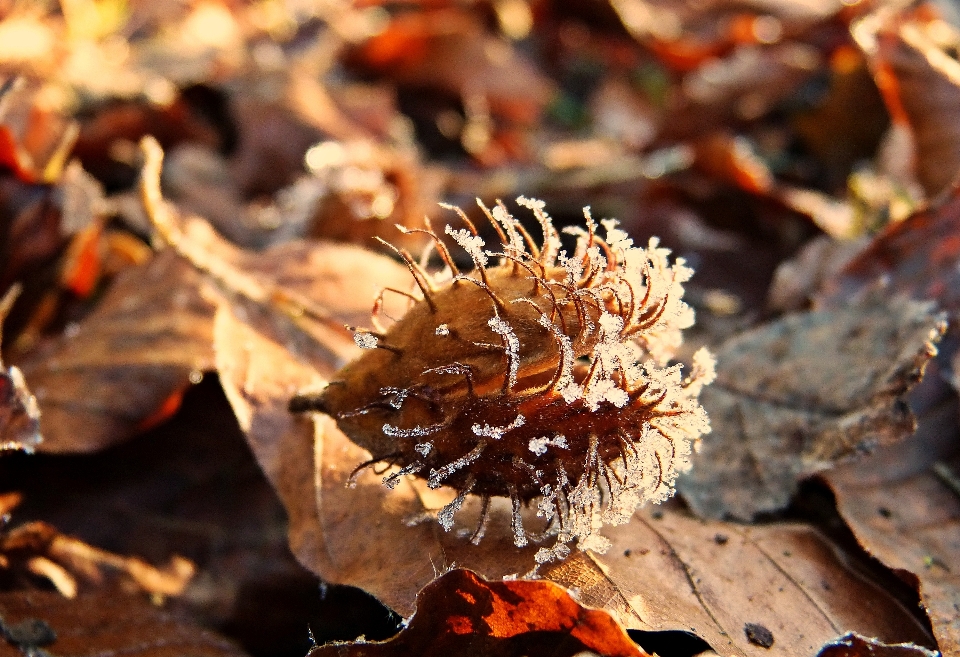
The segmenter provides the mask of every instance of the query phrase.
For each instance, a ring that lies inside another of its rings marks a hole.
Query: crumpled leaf
[[[925,364],[935,353],[934,344],[944,329],[943,320],[928,304],[901,299],[869,300],[837,310],[796,314],[736,336],[717,349],[717,380],[703,391],[701,402],[711,418],[712,433],[704,439],[699,454],[694,455],[692,471],[681,477],[676,486],[697,514],[716,518],[728,516],[748,521],[761,513],[785,509],[800,477],[829,468],[834,462],[907,437],[916,425],[903,396],[919,380]]]
[[[99,654],[121,654],[133,657],[170,657],[187,654],[203,657],[240,657],[245,654],[230,641],[210,631],[191,625],[160,610],[138,597],[118,594],[105,594],[82,596],[71,600],[52,592],[37,591],[0,592],[0,623],[4,640],[0,645],[0,655],[7,656],[55,654],[59,657],[80,657]]]
[[[935,461],[930,468],[914,472],[899,473],[888,467],[863,468],[846,467],[828,474],[826,478],[836,497],[838,510],[864,549],[919,589],[921,603],[928,615],[940,648],[945,655],[960,652],[960,462],[956,458],[946,461]],[[927,446],[922,452],[928,459],[934,450]]]
[[[941,653],[913,644],[886,644],[873,638],[866,637],[850,632],[826,644],[817,655],[817,657],[938,657]]]
[[[77,136],[77,127],[72,120],[49,108],[38,106],[36,100],[41,90],[38,85],[28,85],[23,78],[14,77],[0,84],[0,167],[9,168],[20,181],[28,183],[52,183],[60,176],[68,154]]]
[[[390,655],[484,655],[492,657],[517,655],[571,657],[587,651],[612,657],[645,656],[610,615],[605,612],[584,607],[564,589],[551,582],[518,580],[488,581],[468,570],[457,569],[446,573],[423,589],[417,597],[417,611],[400,634],[382,643],[337,644],[318,647],[309,652],[310,657],[367,655],[382,657]]]
[[[438,87],[468,100],[471,95],[480,94],[489,104],[490,111],[516,122],[532,123],[556,92],[553,82],[540,72],[530,60],[507,41],[488,33],[479,17],[456,6],[438,9],[406,12],[395,15],[380,32],[358,46],[348,59],[361,69],[386,75],[398,84],[416,87]]]
[[[960,231],[960,189],[953,189],[944,198],[913,214],[904,220],[890,225],[836,274],[827,280],[815,296],[816,304],[821,307],[836,307],[880,289],[893,293],[907,294],[915,298],[935,300],[940,308],[954,314],[960,309],[960,272],[956,266],[960,248],[955,237]]]
[[[603,531],[614,544],[605,555],[579,552],[539,574],[575,590],[582,603],[609,611],[627,628],[651,631],[677,630],[694,632],[723,654],[749,654],[752,649],[742,629],[746,622],[761,622],[778,636],[774,654],[810,655],[824,642],[849,629],[893,641],[932,642],[916,619],[884,590],[862,578],[836,548],[812,528],[797,524],[750,527],[716,521],[704,522],[669,507],[638,512],[630,523]],[[310,430],[301,426],[298,439],[285,435],[275,448],[273,476],[290,515],[292,544],[301,562],[326,580],[362,587],[402,614],[412,614],[416,593],[436,576],[436,570],[454,565],[471,568],[489,579],[526,573],[533,565],[535,545],[522,550],[514,549],[509,531],[509,505],[495,505],[488,532],[477,547],[467,541],[477,514],[478,501],[468,497],[453,532],[444,533],[426,507],[435,511],[452,498],[405,479],[391,492],[369,471],[358,478],[356,488],[346,488],[346,478],[365,453],[338,431],[331,418],[319,417],[315,454],[311,453]],[[529,512],[524,521],[531,526],[536,521]],[[851,599],[870,601],[860,605],[848,604]]]
[[[923,21],[900,15],[885,17],[881,14],[864,21],[854,29],[853,34],[872,59],[877,82],[894,122],[909,127],[916,147],[916,160],[913,164],[917,178],[929,196],[933,196],[948,186],[960,172],[960,130],[957,126],[960,115],[960,64],[943,50],[955,48],[960,41],[960,34],[952,27],[952,43],[938,44],[935,36],[951,30],[943,20]]]
[[[101,449],[124,439],[177,409],[180,392],[213,365],[212,342],[214,305],[199,292],[199,274],[173,252],[160,253],[146,264],[128,269],[119,275],[97,307],[79,324],[68,328],[62,336],[32,353],[19,363],[34,391],[43,414],[42,427],[45,439],[37,448],[50,453],[87,452]]]
[[[755,655],[757,648],[744,631],[746,624],[762,626],[771,631],[774,641],[768,655],[811,655],[825,642],[850,629],[889,642],[912,641],[926,646],[933,643],[917,619],[884,589],[863,577],[849,558],[816,530],[798,523],[747,526],[724,522],[698,520],[669,503],[655,510],[638,511],[630,523],[605,530],[614,546],[603,555],[579,552],[543,573],[544,577],[575,589],[582,604],[609,610],[627,628],[646,630],[681,630],[695,633],[720,654]]]
[[[193,562],[175,554],[163,568],[157,568],[138,557],[115,554],[90,545],[77,538],[63,534],[50,524],[42,521],[31,521],[0,533],[0,569],[17,578],[24,578],[28,573],[44,579],[66,598],[74,598],[82,587],[95,590],[104,588],[108,576],[126,590],[138,591],[157,596],[176,596],[182,594],[196,572]]]

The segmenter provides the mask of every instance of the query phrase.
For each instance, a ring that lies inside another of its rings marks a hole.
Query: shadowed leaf
[[[862,636],[851,632],[828,643],[818,653],[817,657],[937,657],[940,653],[912,644],[886,644],[876,639]]]
[[[703,391],[701,400],[711,419],[712,433],[705,438],[691,470],[678,481],[678,489],[697,514],[715,518],[729,516],[748,521],[763,512],[785,509],[800,477],[831,467],[834,462],[907,437],[916,425],[903,396],[919,379],[924,366],[935,352],[934,345],[943,329],[942,319],[926,304],[904,300],[868,301],[841,309],[793,315],[734,337],[717,351],[717,381]]]
[[[81,596],[71,600],[51,592],[21,591],[0,593],[0,614],[5,642],[0,643],[0,656],[10,657],[26,654],[54,654],[60,657],[83,657],[108,654],[121,654],[133,657],[171,657],[188,654],[197,657],[241,657],[245,653],[225,638],[177,619],[136,597],[121,594]]]
[[[212,338],[214,305],[199,292],[199,274],[173,252],[166,252],[121,274],[93,312],[81,323],[50,344],[31,354],[20,366],[34,390],[43,415],[42,426],[45,439],[38,449],[56,453],[95,451],[134,435],[159,411],[169,414],[177,408],[176,396],[194,379],[213,365]]]
[[[936,461],[930,469],[898,478],[887,470],[887,477],[856,468],[846,468],[830,473],[827,479],[836,496],[838,510],[864,549],[919,589],[922,604],[928,614],[940,647],[944,654],[953,654],[960,650],[960,482],[960,460]]]

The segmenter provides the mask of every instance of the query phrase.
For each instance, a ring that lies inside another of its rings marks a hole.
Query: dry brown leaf
[[[827,479],[836,496],[838,510],[862,546],[871,554],[919,589],[922,604],[928,614],[940,648],[944,654],[956,654],[960,649],[960,460],[938,461],[930,469],[901,478],[884,467],[885,476],[872,476],[855,467],[846,467],[828,474]]]
[[[146,264],[128,269],[119,276],[93,312],[80,323],[69,327],[61,337],[30,355],[20,364],[35,393],[43,415],[41,428],[45,439],[37,448],[50,453],[87,452],[101,449],[126,438],[176,409],[181,391],[213,366],[212,341],[214,305],[199,292],[199,274],[173,252],[160,253]]]
[[[490,657],[509,657],[520,654],[536,657],[573,657],[586,651],[611,657],[641,657],[645,655],[608,613],[583,607],[562,588],[551,582],[515,580],[511,581],[487,581],[471,571],[458,569],[446,573],[423,589],[417,598],[417,611],[400,634],[382,643],[362,642],[322,646],[310,651],[310,657],[378,657],[420,655],[424,657],[454,655],[482,655]]]
[[[4,641],[0,643],[0,657],[19,657],[24,654],[43,655],[55,654],[59,657],[86,657],[94,655],[121,654],[133,657],[173,657],[187,654],[199,657],[241,657],[245,654],[235,645],[221,636],[179,620],[137,597],[117,594],[81,596],[72,600],[64,598],[57,593],[36,591],[0,592],[0,624]]]
[[[875,237],[867,247],[854,257],[835,275],[827,279],[815,297],[818,307],[838,307],[858,298],[883,290],[885,294],[906,294],[914,298],[935,300],[940,308],[954,315],[960,310],[960,272],[956,267],[960,246],[956,238],[960,225],[960,189],[954,189],[944,198],[916,212],[901,222],[891,224]]]
[[[851,241],[839,241],[824,234],[809,241],[790,259],[783,262],[777,267],[767,295],[767,307],[778,312],[796,311],[809,307],[813,294],[822,286],[825,281],[835,277],[864,246],[865,238]]]
[[[385,75],[398,84],[416,87],[438,87],[463,99],[469,104],[472,97],[481,97],[493,113],[514,122],[532,123],[556,93],[555,84],[539,71],[531,61],[507,41],[488,33],[481,20],[457,6],[431,10],[406,12],[395,15],[381,32],[359,46],[349,58],[361,69]]]
[[[909,127],[915,141],[916,151],[915,169],[917,177],[929,196],[933,196],[947,187],[960,174],[960,131],[958,121],[960,114],[960,64],[945,52],[936,41],[936,35],[953,30],[953,43],[943,45],[953,49],[960,40],[960,35],[942,21],[923,22],[902,17],[886,18],[875,16],[855,28],[854,35],[871,58],[877,82],[894,122]]]
[[[540,575],[574,589],[582,603],[609,611],[628,629],[693,631],[724,654],[757,654],[743,632],[745,622],[763,623],[779,638],[771,654],[810,655],[825,641],[851,629],[887,640],[932,643],[919,622],[887,592],[857,574],[844,555],[816,531],[800,524],[748,527],[722,522],[702,522],[670,508],[637,513],[631,523],[604,531],[614,546],[604,555],[580,552]],[[509,531],[509,508],[497,507],[487,534],[477,547],[467,541],[480,504],[469,497],[452,533],[444,533],[426,508],[435,511],[453,496],[436,500],[444,491],[431,491],[407,479],[391,492],[369,471],[360,476],[354,489],[344,485],[351,470],[366,454],[338,431],[330,418],[319,418],[315,457],[310,451],[311,432],[305,426],[297,439],[286,435],[278,448],[273,473],[291,517],[291,537],[300,560],[326,580],[363,587],[405,616],[413,612],[415,594],[447,566],[468,567],[491,579],[524,573],[534,565],[533,548],[514,549]],[[321,470],[314,481],[311,456]],[[532,526],[535,521],[530,512],[525,521]],[[851,599],[866,601],[860,605],[849,605]]]
[[[44,579],[65,597],[74,598],[79,590],[105,590],[115,583],[120,590],[143,592],[155,596],[180,596],[195,574],[196,568],[192,562],[175,554],[166,566],[158,568],[137,557],[115,554],[88,544],[77,538],[63,534],[47,522],[31,521],[0,533],[0,568],[15,578],[22,578],[28,573]]]
[[[547,578],[575,589],[582,603],[612,611],[626,627],[647,630],[681,630],[695,633],[721,654],[756,655],[811,655],[826,641],[850,629],[891,642],[908,641],[930,644],[931,640],[915,617],[882,588],[861,576],[848,558],[816,530],[801,524],[746,526],[716,521],[700,521],[669,505],[657,510],[637,512],[631,523],[606,530],[614,546],[604,555],[579,553],[544,573]],[[747,624],[761,625],[773,633],[774,643],[770,649],[761,653],[743,631]]]
[[[936,353],[934,346],[943,330],[943,319],[928,304],[901,299],[887,300],[872,299],[843,309],[795,314],[732,338],[717,351],[717,381],[703,391],[702,402],[710,417],[713,432],[704,439],[701,451],[692,458],[693,469],[679,480],[677,487],[697,514],[716,518],[728,516],[748,521],[761,513],[785,509],[801,477],[830,467],[834,462],[907,437],[916,426],[903,395],[919,380],[925,363]]]
[[[42,440],[39,419],[39,410],[35,397],[30,393],[20,369],[13,367],[6,367],[0,361],[0,452],[7,449],[33,451]],[[20,286],[14,286],[0,300],[0,330],[20,290]]]
[[[816,657],[939,657],[939,652],[931,650],[912,644],[886,644],[874,638],[867,637],[851,632],[830,642],[823,647]]]

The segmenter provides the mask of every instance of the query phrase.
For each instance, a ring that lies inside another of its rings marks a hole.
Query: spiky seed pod
[[[687,468],[691,445],[710,429],[708,419],[697,399],[701,388],[713,379],[713,358],[703,349],[695,355],[691,375],[683,379],[679,365],[665,366],[681,341],[681,330],[693,324],[693,311],[682,301],[683,285],[693,272],[678,258],[671,264],[655,238],[641,249],[612,221],[602,221],[606,236],[601,238],[587,208],[585,229],[566,229],[578,236],[575,253],[567,256],[542,202],[520,198],[517,202],[533,211],[542,228],[542,242],[538,247],[502,204],[483,209],[502,239],[501,251],[489,251],[464,213],[456,209],[467,228],[445,230],[473,261],[473,272],[460,273],[439,237],[431,233],[448,271],[432,277],[402,252],[420,291],[406,314],[384,332],[357,330],[356,343],[368,351],[341,370],[336,380],[316,398],[295,398],[292,409],[319,409],[334,416],[344,433],[371,453],[373,461],[401,466],[383,482],[392,489],[403,475],[423,477],[431,487],[450,486],[459,494],[437,517],[447,531],[468,493],[482,497],[484,512],[492,495],[512,498],[514,542],[520,547],[528,542],[518,510],[538,498],[539,515],[547,519],[558,539],[555,547],[538,552],[539,563],[567,554],[566,542],[577,538],[582,549],[603,550],[606,541],[595,532],[603,523],[625,523],[640,504],[670,497],[677,474]]]

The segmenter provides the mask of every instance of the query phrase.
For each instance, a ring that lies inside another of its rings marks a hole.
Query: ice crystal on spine
[[[489,248],[465,212],[454,207],[461,225],[431,236],[446,268],[435,276],[401,250],[419,293],[406,315],[378,335],[357,331],[364,354],[340,371],[337,382],[314,399],[315,407],[335,416],[343,432],[373,455],[372,461],[400,467],[383,480],[391,489],[406,475],[425,478],[431,488],[450,486],[458,495],[438,513],[438,522],[450,531],[467,495],[480,496],[484,513],[471,541],[480,540],[490,497],[503,496],[511,499],[511,532],[517,547],[533,540],[523,525],[522,508],[532,505],[549,526],[533,528],[555,541],[535,554],[538,563],[566,557],[574,540],[580,548],[601,551],[609,544],[599,532],[604,525],[626,523],[639,505],[669,498],[677,475],[688,467],[691,448],[709,429],[708,419],[698,400],[699,391],[715,377],[711,355],[698,350],[688,371],[669,363],[681,341],[681,330],[693,324],[693,312],[683,301],[683,286],[693,272],[653,238],[641,248],[612,220],[595,222],[586,208],[584,227],[564,229],[577,238],[572,255],[562,250],[559,235],[541,201],[519,198],[518,203],[533,213],[543,235],[537,241],[501,203],[479,207],[500,239],[499,249]],[[473,271],[460,271],[442,235],[449,236],[473,262]]]

